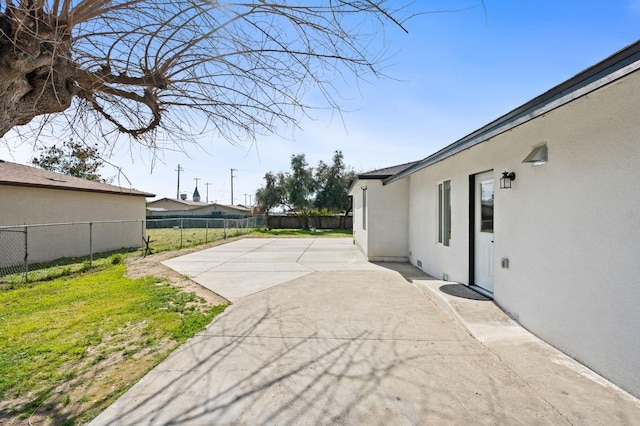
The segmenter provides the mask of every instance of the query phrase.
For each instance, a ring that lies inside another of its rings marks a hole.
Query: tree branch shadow
[[[302,324],[296,324],[296,331],[305,333],[292,335],[290,325],[281,318],[293,315],[293,309],[268,301],[258,310],[229,310],[216,319],[207,329],[179,349],[95,420],[93,424],[223,424],[230,423],[250,424],[333,423],[349,418],[357,418],[381,407],[381,413],[399,402],[408,388],[427,398],[433,384],[400,373],[403,368],[425,362],[429,356],[413,349],[418,347],[416,341],[388,336],[375,335],[371,330],[363,329],[348,337],[301,318]],[[379,415],[377,424],[387,424],[390,419]],[[418,413],[420,406],[409,409]],[[411,346],[412,350],[406,350],[403,346]]]

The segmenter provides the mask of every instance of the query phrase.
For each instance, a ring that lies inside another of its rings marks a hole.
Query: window
[[[481,183],[481,221],[480,232],[493,233],[494,211],[494,198],[493,181],[487,181]]]
[[[366,210],[367,206],[367,188],[363,186],[362,191],[362,229],[366,231],[366,224],[367,214]]]
[[[438,184],[438,242],[446,246],[450,246],[451,230],[451,185],[449,180],[448,180]]]

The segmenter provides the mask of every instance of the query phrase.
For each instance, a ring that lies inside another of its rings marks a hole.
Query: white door
[[[475,175],[475,231],[474,264],[474,284],[492,293],[493,292],[494,258],[493,251],[494,198],[494,190],[493,171]]]

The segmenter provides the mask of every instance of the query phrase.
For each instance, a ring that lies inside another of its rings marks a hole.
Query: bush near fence
[[[308,228],[325,229],[352,229],[353,225],[353,216],[335,215],[327,216],[310,216],[308,219]],[[276,215],[267,217],[267,226],[271,229],[298,229],[302,228],[302,219],[297,216],[292,216]]]

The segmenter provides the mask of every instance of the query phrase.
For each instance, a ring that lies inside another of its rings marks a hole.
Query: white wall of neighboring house
[[[97,222],[92,225],[92,249],[94,253],[141,246],[144,233],[145,197],[95,192],[6,185],[0,185],[0,198],[2,202],[2,215],[0,215],[0,226],[66,223],[71,222]],[[84,224],[71,225],[47,226],[29,228],[27,244],[30,263],[42,262],[64,257],[88,255],[89,251],[89,224]],[[14,232],[0,231],[1,246],[7,248],[2,254],[4,264],[19,264],[24,261],[24,236]],[[96,223],[102,221],[136,221],[121,224],[109,223]],[[16,257],[17,261],[12,263],[9,257]]]
[[[149,207],[160,208],[176,211],[181,210],[187,211],[193,209],[206,205],[205,203],[196,203],[191,201],[183,202],[176,200],[164,198],[147,203]]]
[[[403,180],[383,187],[381,180],[375,179],[367,179],[357,181],[351,192],[353,199],[354,238],[370,261],[407,261],[408,245],[408,213],[409,209],[408,196],[409,181]],[[363,230],[363,191],[363,187],[367,188],[366,224],[367,230]]]
[[[233,216],[249,216],[251,211],[248,209],[239,207],[222,205],[220,204],[208,204],[210,205],[197,206],[188,210],[182,209],[177,209],[157,210],[149,211],[149,215],[155,218],[162,217],[182,216],[186,217],[190,215],[195,216],[210,216],[214,218],[216,217]],[[158,205],[154,205],[153,207],[158,207]]]
[[[395,233],[381,234],[375,244],[371,241],[377,230],[373,223],[387,224],[385,209],[400,203],[402,198],[388,198],[397,183],[409,183],[408,246],[414,266],[420,260],[426,272],[440,279],[445,272],[454,281],[469,283],[469,176],[493,169],[495,187],[494,258],[494,300],[532,332],[634,394],[640,396],[640,243],[640,98],[640,72],[636,72],[532,120],[386,186],[380,200],[371,200],[369,247],[385,245],[383,235],[393,239]],[[452,212],[452,235],[450,248],[437,244],[437,184],[444,180],[451,180]],[[547,164],[535,166],[521,162],[534,145],[547,142],[550,157]],[[502,171],[514,171],[516,175],[512,189],[498,189]],[[500,268],[500,258],[509,258],[509,269]],[[371,220],[373,209],[384,212]],[[403,246],[400,237],[396,246]]]

